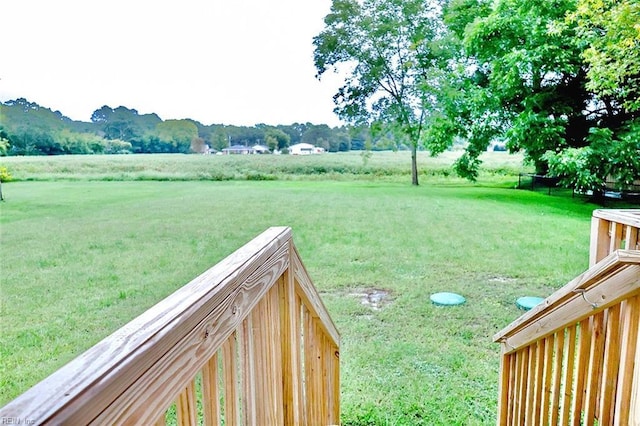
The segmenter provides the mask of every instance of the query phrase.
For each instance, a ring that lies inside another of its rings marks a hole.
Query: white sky
[[[262,123],[275,125],[305,122],[335,126],[341,124],[333,112],[332,97],[341,82],[337,76],[327,72],[320,83],[315,77],[312,38],[323,29],[323,18],[330,11],[331,0],[114,0],[108,1],[76,0],[1,0],[2,29],[0,40],[0,102],[22,97],[77,120],[89,121],[93,111],[106,104],[114,108],[121,105],[138,110],[140,114],[155,112],[163,119],[191,118],[206,124],[252,125]]]

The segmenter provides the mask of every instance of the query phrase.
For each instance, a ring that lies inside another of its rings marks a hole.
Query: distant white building
[[[255,154],[255,150],[253,148],[241,145],[234,145],[227,148],[222,149],[222,153],[225,154]]]
[[[266,154],[270,153],[270,151],[268,147],[263,145],[254,145],[253,147],[254,153],[259,154]]]
[[[325,152],[324,148],[316,147],[314,145],[306,143],[299,143],[289,147],[289,153],[292,155],[305,155],[320,154]]]

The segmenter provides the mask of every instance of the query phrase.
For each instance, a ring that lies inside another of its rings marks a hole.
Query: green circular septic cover
[[[444,306],[453,306],[462,304],[466,301],[464,297],[458,294],[447,292],[441,292],[430,295],[430,299],[435,305]]]
[[[544,301],[544,299],[540,297],[524,296],[526,297],[521,297],[517,299],[516,304],[518,308],[525,310],[529,310],[536,306]]]

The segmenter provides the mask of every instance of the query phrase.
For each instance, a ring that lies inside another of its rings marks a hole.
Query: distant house
[[[291,155],[307,155],[318,154],[324,152],[324,148],[319,148],[307,143],[300,143],[291,146],[288,148]]]
[[[254,145],[253,147],[254,153],[259,154],[269,154],[270,152],[270,151],[268,147],[263,145]]]
[[[227,148],[222,149],[223,154],[255,154],[255,151],[253,147],[249,147],[241,145],[234,145]]]

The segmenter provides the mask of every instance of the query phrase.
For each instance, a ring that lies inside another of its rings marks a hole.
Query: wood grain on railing
[[[28,419],[38,424],[149,424],[164,425],[168,418],[180,425],[214,425],[339,424],[339,335],[309,277],[294,246],[289,227],[271,228],[164,300],[1,409],[0,418]]]

